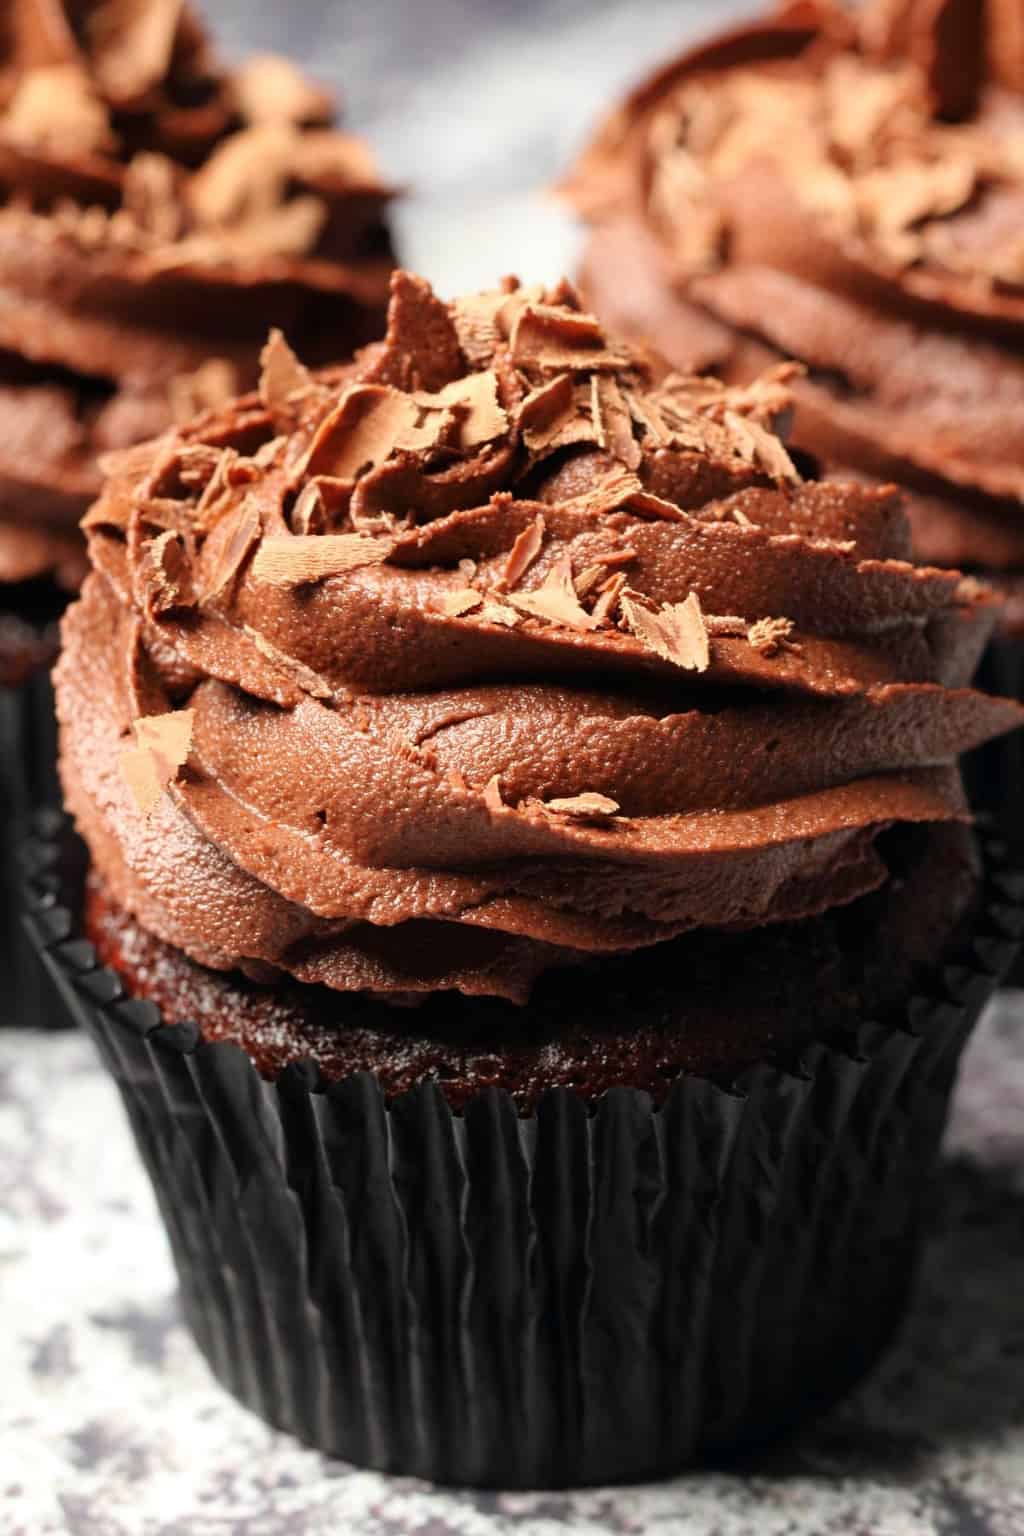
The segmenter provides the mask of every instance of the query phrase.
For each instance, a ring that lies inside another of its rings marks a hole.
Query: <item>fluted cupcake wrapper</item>
[[[204,1042],[194,1027],[164,1025],[152,1003],[128,1000],[117,976],[98,966],[56,875],[60,829],[50,825],[29,852],[28,924],[71,1011],[92,1032],[119,1087],[167,1224],[188,1320],[215,1374],[240,1400],[272,1423],[353,1463],[450,1482],[501,1487],[562,1486],[646,1478],[766,1437],[833,1400],[870,1365],[898,1321],[913,1273],[921,1193],[935,1160],[961,1047],[1024,929],[1023,878],[989,864],[985,905],[972,943],[937,975],[935,994],[913,998],[900,1028],[864,1023],[846,1050],[814,1042],[794,1072],[761,1064],[727,1087],[684,1076],[659,1109],[639,1090],[613,1088],[590,1107],[571,1091],[554,1090],[526,1117],[503,1091],[486,1090],[457,1116],[430,1082],[388,1104],[369,1073],[326,1086],[310,1063],[289,1067],[274,1084],[263,1081],[237,1045]]]
[[[984,745],[964,760],[965,781],[972,804],[1011,845],[1015,851],[1024,850],[1024,731],[1019,730]],[[983,658],[975,685],[984,691],[1024,700],[1024,642],[1006,635],[996,635]]]
[[[54,1021],[37,955],[26,941],[21,915],[21,888],[17,851],[27,829],[29,817],[37,807],[57,804],[56,749],[56,727],[52,686],[47,669],[40,667],[19,687],[0,688],[0,969],[6,982],[0,990],[0,1026],[51,1025]]]

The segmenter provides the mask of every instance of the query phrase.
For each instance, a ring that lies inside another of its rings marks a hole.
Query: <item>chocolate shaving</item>
[[[499,774],[494,774],[486,785],[483,792],[484,804],[492,814],[498,814],[506,809],[501,794]]]
[[[340,534],[315,537],[289,535],[267,537],[262,541],[253,564],[253,574],[256,579],[278,586],[293,586],[313,582],[386,561],[395,549],[395,540],[387,538],[376,539],[359,534]]]
[[[50,150],[60,154],[110,153],[116,145],[106,106],[96,94],[87,76],[74,64],[28,70],[19,80],[6,111],[0,119],[0,134],[10,142],[31,149]]]
[[[724,424],[730,432],[740,457],[778,482],[785,482],[800,485],[801,477],[780,440],[755,421],[730,410],[726,410],[724,417]]]
[[[642,461],[641,449],[634,436],[632,416],[614,377],[595,373],[591,379],[591,410],[599,446],[632,470],[637,469]]]
[[[426,280],[401,270],[392,273],[386,337],[379,359],[367,375],[370,380],[406,391],[420,389],[435,392],[465,375],[465,366],[456,330],[446,305],[437,299]]]
[[[146,609],[153,618],[176,608],[191,606],[195,603],[188,552],[182,535],[174,530],[166,530],[148,545],[140,570],[146,596]]]
[[[348,505],[352,490],[352,482],[319,475],[307,483],[297,498],[290,517],[290,523],[293,533],[304,536],[327,534]]]
[[[443,594],[437,601],[436,606],[439,611],[450,617],[458,617],[480,606],[483,602],[482,594],[472,588],[466,588]]]
[[[417,430],[420,412],[412,398],[387,385],[362,383],[348,387],[335,408],[320,423],[307,452],[296,467],[296,474],[327,475],[339,479],[351,479],[387,461],[401,437],[410,438]]]
[[[518,534],[507,559],[503,580],[506,587],[510,588],[516,586],[542,549],[546,528],[544,517],[538,513],[532,524]]]
[[[467,375],[452,382],[436,393],[416,392],[411,396],[416,404],[428,412],[445,412],[454,408],[458,417],[457,446],[464,451],[491,441],[508,430],[508,418],[498,399],[498,383],[496,373],[490,371]],[[435,430],[416,446],[432,446],[438,435]],[[399,442],[398,447],[408,447],[407,443]]]
[[[275,420],[280,416],[287,418],[295,404],[310,393],[315,387],[312,376],[295,354],[280,329],[273,328],[260,354],[259,398]]]
[[[232,511],[228,511],[216,522],[205,543],[201,559],[202,578],[197,595],[197,603],[203,608],[231,587],[241,567],[260,535],[261,522],[258,510],[250,501],[245,500]]]
[[[571,559],[566,553],[558,559],[541,586],[527,593],[509,594],[508,601],[527,615],[564,627],[587,631],[597,628],[596,621],[581,607],[573,582]]]
[[[135,155],[125,170],[122,188],[122,205],[121,214],[125,215],[136,237],[146,242],[166,243],[176,241],[182,232],[183,208],[177,194],[179,172],[173,162],[164,155],[143,152]]]
[[[793,649],[790,638],[794,628],[793,620],[783,617],[767,617],[759,620],[747,629],[747,638],[750,645],[754,650],[766,656],[776,655],[783,648]]]
[[[610,622],[619,603],[626,579],[622,572],[618,572],[605,583],[593,608],[593,618],[598,626]]]
[[[544,304],[531,303],[524,306],[516,317],[510,338],[509,355],[514,364],[528,372],[553,373],[564,371],[612,370],[629,367],[635,362],[630,352],[622,347],[607,345],[601,326],[595,317]]]
[[[329,122],[332,112],[332,101],[329,94],[312,84],[290,60],[276,54],[259,54],[247,59],[234,73],[231,79],[231,90],[242,117],[251,124],[281,122],[298,125]]]
[[[484,621],[508,628],[514,628],[519,622],[519,615],[511,608],[491,599],[486,599],[477,616]]]
[[[139,810],[146,816],[150,814],[187,759],[190,752],[195,710],[185,709],[161,715],[138,718],[132,722],[136,745],[122,750],[119,755],[119,770],[134,797]]]
[[[563,373],[535,388],[521,402],[517,415],[517,421],[527,447],[532,450],[542,450],[552,445],[576,413],[574,386],[570,373]]]
[[[118,106],[134,103],[165,78],[167,73],[182,16],[183,0],[103,0],[85,20],[96,78],[108,99]]]
[[[607,820],[618,815],[620,808],[616,801],[597,792],[584,792],[575,796],[554,799],[540,803],[543,810],[560,816],[587,821],[596,820]]]
[[[698,596],[692,591],[683,603],[661,605],[660,611],[655,612],[641,605],[639,594],[623,592],[620,599],[623,616],[629,628],[647,649],[685,670],[706,671],[710,661],[709,639]]]
[[[592,564],[574,577],[574,586],[578,596],[582,599],[588,597],[603,580],[605,574],[604,567],[599,564]]]

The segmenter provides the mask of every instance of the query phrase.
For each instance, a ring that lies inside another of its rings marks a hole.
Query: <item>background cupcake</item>
[[[1020,721],[1021,709],[966,686],[996,609],[976,583],[907,563],[908,530],[891,491],[803,481],[769,425],[789,404],[783,375],[743,389],[658,372],[581,310],[571,289],[504,289],[443,305],[420,279],[394,276],[386,340],[334,374],[310,375],[278,335],[267,345],[260,392],[117,459],[88,521],[93,572],[66,618],[58,681],[63,787],[92,862],[84,891],[47,873],[34,927],[76,1012],[94,1031],[119,1082],[168,1223],[191,1323],[220,1379],[270,1420],[357,1462],[457,1481],[527,1486],[638,1477],[772,1431],[840,1391],[873,1357],[895,1322],[912,1267],[917,1199],[934,1154],[959,1047],[1010,950],[1017,915],[980,868],[956,771],[956,753]],[[97,970],[83,932],[118,974]]]
[[[283,325],[320,362],[345,355],[382,331],[391,253],[384,217],[388,196],[365,144],[332,128],[332,101],[284,59],[260,55],[232,72],[218,66],[192,10],[147,0],[127,14],[108,6],[27,5],[13,8],[0,40],[0,685],[3,696],[0,791],[4,839],[20,806],[53,798],[52,702],[45,677],[56,637],[52,622],[87,568],[78,522],[101,484],[101,455],[158,433],[176,420],[254,383],[267,324]]]
[[[1015,424],[1024,400],[1024,371],[1018,351],[1024,316],[1020,226],[1024,197],[1020,153],[1024,75],[1009,7],[943,7],[906,0],[865,5],[855,12],[830,4],[785,6],[767,20],[733,31],[667,65],[609,118],[569,184],[572,195],[596,227],[585,263],[586,284],[598,306],[633,332],[650,334],[680,366],[696,363],[742,379],[779,355],[801,360],[807,375],[795,382],[794,440],[826,461],[907,487],[916,551],[924,560],[999,573],[1011,590],[1024,565],[1024,465]]]

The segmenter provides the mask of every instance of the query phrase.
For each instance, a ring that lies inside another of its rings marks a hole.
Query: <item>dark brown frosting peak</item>
[[[96,453],[149,437],[176,415],[252,386],[268,323],[283,326],[319,362],[343,356],[381,332],[391,260],[383,217],[389,195],[363,142],[332,128],[333,102],[285,60],[258,56],[231,73],[217,66],[195,17],[179,0],[101,0],[73,7],[56,0],[24,0],[8,7],[0,42],[0,518],[7,526],[0,552],[0,581],[11,579],[34,551],[59,550],[99,486]],[[30,522],[32,538],[11,532]]]
[[[387,337],[343,370],[310,374],[278,335],[266,347],[260,393],[108,461],[105,491],[87,518],[94,572],[67,620],[58,683],[65,793],[105,881],[148,928],[200,960],[402,999],[447,987],[524,999],[539,970],[647,945],[694,927],[746,927],[819,912],[873,888],[886,876],[874,840],[890,824],[963,817],[956,755],[1022,718],[1018,706],[972,692],[967,685],[996,609],[977,583],[908,563],[908,531],[892,491],[803,481],[772,427],[789,407],[789,368],[742,387],[664,372],[602,330],[569,289],[503,289],[444,305],[419,278],[394,276]]]
[[[1003,569],[1024,565],[1023,480],[1018,426],[1024,395],[1020,340],[1024,325],[1024,78],[1019,71],[1020,8],[1016,0],[875,0],[853,11],[824,1],[786,5],[772,17],[728,34],[673,61],[611,116],[571,182],[570,192],[598,228],[587,264],[587,286],[598,309],[636,331],[658,333],[674,361],[698,359],[737,381],[779,356],[800,358],[809,374],[798,386],[794,440],[830,462],[909,486],[917,552],[939,562]],[[640,275],[626,275],[628,253]]]

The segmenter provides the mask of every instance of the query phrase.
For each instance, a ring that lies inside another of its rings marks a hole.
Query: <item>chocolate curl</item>
[[[909,62],[918,67],[926,82],[936,116],[957,122],[974,114],[985,77],[984,7],[979,0],[873,0],[865,9],[861,23],[861,40],[867,52],[885,62]]]

